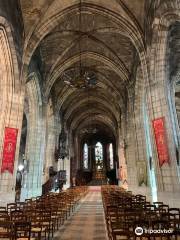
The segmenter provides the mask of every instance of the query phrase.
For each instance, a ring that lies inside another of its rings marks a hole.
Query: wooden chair
[[[11,211],[19,210],[19,208],[18,208],[16,203],[11,203],[7,204],[7,210],[10,215]]]
[[[141,219],[137,221],[134,221],[133,227],[134,229],[133,228],[134,238],[136,240],[148,240],[146,239],[150,240],[150,235],[144,231],[142,235],[140,236],[139,236],[135,233],[135,229],[138,227],[140,227],[144,230],[146,229],[150,229],[149,221],[145,221],[144,219]]]
[[[110,208],[109,208],[106,215],[106,222],[108,234],[109,238],[112,239],[112,232],[115,230],[121,229],[120,230],[123,228],[122,225],[123,222],[122,221],[118,221],[120,220],[120,216],[118,216],[118,212],[117,211],[113,211],[113,207],[110,211]]]
[[[54,219],[56,229],[58,229],[60,225],[64,223],[64,215],[62,211],[61,212],[61,208],[58,202],[54,201],[53,200],[53,205],[51,207],[51,211],[52,219]]]
[[[15,238],[13,239],[18,240],[35,240],[35,238],[31,238],[31,223],[29,222],[15,222],[14,225],[14,234]]]
[[[152,229],[155,230],[161,230],[165,229],[169,230],[170,229],[170,225],[168,221],[164,220],[155,220],[157,221],[152,221]],[[152,233],[151,235],[154,239],[159,240],[170,240],[172,236],[172,235],[165,233]]]
[[[36,236],[37,236],[37,239],[40,240],[41,240],[42,236],[43,238],[44,236],[45,240],[48,232],[48,228],[47,230],[46,226],[43,226],[44,220],[43,222],[42,217],[37,211],[36,215],[32,215],[29,219],[31,222],[31,233],[33,237]]]
[[[0,221],[3,222],[10,221],[10,217],[7,211],[1,211],[0,214]]]
[[[146,202],[146,196],[139,194],[137,195],[135,195],[136,201],[137,202]]]
[[[10,218],[12,222],[23,222],[27,221],[27,217],[24,211],[20,210],[14,210],[10,212]]]
[[[169,212],[169,205],[165,204],[159,204],[158,208],[161,209],[162,209],[166,212]]]
[[[17,209],[22,210],[23,210],[25,205],[26,205],[26,202],[16,202],[17,208]]]
[[[180,209],[178,208],[170,208],[169,207],[168,212],[174,215],[176,219],[180,219]]]
[[[42,210],[42,208],[40,212],[39,210],[40,218],[39,216],[39,221],[41,221],[41,226],[44,228],[48,235],[48,239],[50,239],[50,234],[52,238],[53,238],[55,227],[54,222],[51,217],[51,212],[48,210]]]
[[[59,201],[61,212],[62,210],[65,219],[67,220],[68,216],[68,211],[66,203],[66,199],[63,195],[62,197],[59,197],[58,201]]]
[[[153,202],[153,205],[156,205],[157,208],[159,205],[163,205],[164,203],[160,201],[155,201],[157,202]]]
[[[145,211],[149,211],[147,210],[151,211],[155,211],[156,207],[155,205],[151,204],[148,204],[144,205],[144,207]]]
[[[112,235],[112,239],[115,240],[129,240],[133,239],[133,238],[129,232],[127,231],[119,230],[115,230],[117,231],[113,231]]]
[[[58,212],[58,214],[60,219],[60,223],[63,224],[64,224],[64,222],[67,217],[67,212],[65,206],[64,208],[64,204],[61,200],[58,204],[57,202]]]
[[[7,210],[6,207],[4,207],[0,206],[0,213],[2,211],[6,211]]]
[[[4,238],[12,240],[14,238],[13,231],[13,226],[11,221],[0,221],[0,239],[4,239]]]

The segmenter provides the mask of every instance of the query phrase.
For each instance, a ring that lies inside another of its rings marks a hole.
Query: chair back
[[[30,240],[31,236],[31,223],[29,222],[15,222],[14,227],[15,236],[15,240],[19,239],[20,238],[25,238],[26,240]]]

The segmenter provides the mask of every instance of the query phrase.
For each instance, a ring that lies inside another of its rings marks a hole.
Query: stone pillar
[[[178,169],[176,160],[175,145],[173,139],[172,126],[171,124],[169,110],[166,99],[165,94],[162,89],[163,87],[161,84],[157,83],[151,86],[151,94],[148,98],[149,112],[150,119],[150,123],[152,123],[152,120],[162,117],[165,117],[165,128],[167,139],[167,144],[169,155],[170,161],[169,165],[167,162],[160,167],[159,162],[156,143],[152,126],[151,127],[151,135],[153,146],[153,151],[154,155],[153,157],[155,164],[155,168],[156,172],[158,201],[162,201],[168,204],[173,207],[177,207],[178,199],[180,196],[180,186],[178,173]]]
[[[66,189],[70,187],[70,161],[69,157],[66,157],[64,160],[64,170],[66,170],[66,184],[64,185],[64,189]]]
[[[153,32],[152,43],[149,47],[149,67],[148,65],[150,80],[146,86],[148,95],[147,100],[147,106],[151,129],[151,137],[153,145],[153,151],[154,155],[153,157],[156,169],[157,189],[158,197],[158,201],[162,201],[168,204],[173,207],[180,207],[179,203],[180,193],[180,183],[178,170],[176,158],[176,148],[174,139],[173,134],[173,126],[172,117],[170,111],[169,102],[168,98],[170,89],[169,88],[169,79],[167,59],[167,52],[168,42],[169,28],[172,24],[172,18],[165,19],[162,17],[160,22],[157,18],[153,28]],[[154,136],[154,132],[152,126],[152,122],[153,120],[161,117],[165,117],[165,126],[167,139],[167,143],[170,163],[165,163],[160,168],[159,162],[156,144]]]
[[[29,107],[27,130],[27,134],[26,151],[25,155],[29,163],[29,166],[26,178],[26,182],[22,190],[22,194],[21,199],[33,197],[41,195],[42,191],[43,169],[43,163],[45,159],[46,131],[46,104],[43,103],[39,95],[40,91],[37,77],[35,73],[33,73],[30,80],[26,85],[27,91],[27,96]]]
[[[53,108],[51,99],[50,98],[47,104],[46,119],[46,138],[45,157],[44,168],[45,174],[43,182],[44,184],[49,178],[49,167],[52,166],[56,169],[58,170],[56,171],[62,170],[62,164],[61,160],[58,160],[58,162],[55,162],[55,149],[57,149],[59,148],[58,143],[59,139],[59,135],[61,127],[59,116],[59,115],[55,109],[53,112]]]
[[[125,144],[124,139],[120,139],[119,148],[119,173],[118,171],[119,179],[119,186],[124,187],[122,188],[126,189],[128,188],[127,175],[127,166],[125,156]]]
[[[17,52],[15,48],[13,38],[11,33],[11,29],[6,20],[1,17],[0,20],[1,27],[0,32],[0,40],[1,38],[0,47],[0,100],[0,104],[1,108],[0,113],[0,167],[2,163],[1,161],[3,152],[4,142],[4,133],[5,127],[18,128],[18,133],[17,140],[15,157],[14,162],[14,170],[13,174],[8,172],[0,173],[0,205],[4,205],[8,202],[14,202],[15,198],[15,191],[16,175],[18,160],[19,151],[19,147],[21,132],[21,125],[22,123],[23,109],[24,89],[20,79],[18,62],[17,61]]]

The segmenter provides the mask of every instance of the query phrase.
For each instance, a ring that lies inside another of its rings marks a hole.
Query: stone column
[[[168,89],[169,85],[169,80],[167,60],[167,47],[168,39],[169,27],[172,23],[172,18],[164,19],[162,18],[161,20],[157,19],[153,27],[153,34],[152,43],[149,47],[149,72],[150,80],[147,84],[147,93],[149,93],[147,99],[147,108],[149,117],[151,133],[151,138],[153,146],[154,161],[156,168],[157,189],[158,197],[158,201],[162,201],[168,204],[173,207],[179,207],[180,189],[180,183],[177,164],[176,157],[176,150],[175,143],[173,135],[173,125],[170,112],[168,96],[170,89]],[[161,117],[165,117],[165,128],[167,140],[167,144],[169,155],[169,165],[167,162],[160,167],[159,162],[156,143],[152,126],[152,122],[153,120]]]
[[[5,127],[16,128],[18,129],[18,134],[17,138],[16,151],[14,161],[14,169],[13,174],[8,172],[0,173],[0,205],[4,205],[8,202],[14,202],[15,198],[15,191],[16,175],[18,160],[19,151],[19,147],[21,132],[21,128],[23,112],[23,107],[24,91],[23,84],[20,80],[19,68],[17,58],[17,52],[15,48],[14,42],[11,31],[11,28],[6,20],[2,16],[0,19],[1,28],[0,31],[0,84],[0,108],[1,106],[0,115],[0,167],[2,164],[2,158],[4,143],[4,133]]]
[[[40,91],[36,74],[32,74],[30,81],[27,84],[27,94],[29,106],[28,123],[27,133],[26,152],[26,156],[29,163],[29,168],[27,174],[25,187],[22,192],[21,200],[28,198],[37,196],[42,194],[43,170],[43,164],[45,159],[46,131],[46,104],[43,103],[39,95]]]

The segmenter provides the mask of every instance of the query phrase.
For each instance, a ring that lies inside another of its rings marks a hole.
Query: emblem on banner
[[[8,143],[8,145],[6,149],[7,152],[12,152],[12,143]]]
[[[12,174],[13,174],[14,166],[14,161],[16,149],[16,145],[17,139],[18,129],[6,127],[5,126],[4,139],[3,156],[2,161],[1,172],[8,171]]]

